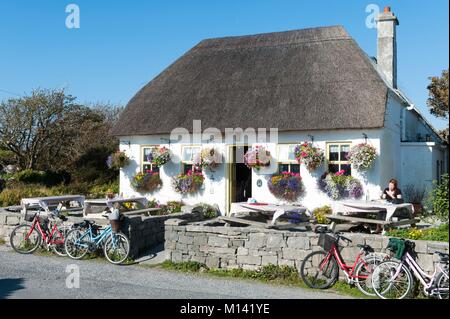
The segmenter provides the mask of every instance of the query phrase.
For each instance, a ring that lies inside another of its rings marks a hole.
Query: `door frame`
[[[246,143],[240,144],[231,144],[226,146],[227,157],[228,159],[226,169],[226,180],[227,178],[226,185],[226,196],[225,200],[226,206],[226,215],[229,216],[232,200],[231,195],[232,197],[232,181],[233,165],[235,164],[234,157],[234,148],[239,147],[246,147],[251,148],[252,146]],[[253,174],[253,172],[250,173]]]

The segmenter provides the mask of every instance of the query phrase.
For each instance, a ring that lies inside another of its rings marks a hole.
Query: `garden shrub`
[[[216,217],[217,217],[217,211],[215,207],[211,205],[204,203],[199,203],[194,209],[202,214],[203,218],[208,219],[212,219]]]
[[[324,207],[317,208],[312,211],[313,215],[316,219],[319,224],[329,224],[332,222],[328,219],[327,219],[326,215],[331,215],[333,212],[330,206],[322,206]]]
[[[447,223],[435,228],[423,229],[412,228],[404,229],[400,229],[392,230],[388,231],[386,235],[389,236],[407,239],[418,240],[424,240],[445,242],[449,242],[449,224]]]
[[[449,174],[444,174],[440,182],[434,181],[434,187],[431,191],[427,199],[426,204],[429,209],[432,210],[433,214],[441,220],[448,223],[449,219]]]

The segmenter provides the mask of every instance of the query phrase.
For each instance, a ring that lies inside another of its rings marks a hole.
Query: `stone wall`
[[[176,263],[181,262],[193,261],[205,264],[208,268],[221,268],[226,269],[241,268],[249,270],[256,270],[267,264],[292,266],[299,268],[301,262],[307,254],[320,249],[319,242],[319,235],[312,232],[295,232],[246,227],[209,226],[205,224],[188,224],[185,220],[172,219],[165,222],[165,239],[166,259]],[[369,244],[378,252],[388,244],[388,238],[379,235],[349,234],[345,236],[354,241],[342,250],[342,257],[349,263],[354,260],[359,251],[358,244]],[[418,262],[426,271],[432,271],[434,262],[438,261],[435,251],[449,252],[449,243],[415,241],[419,257]]]
[[[164,242],[164,224],[166,220],[174,218],[178,220],[194,221],[198,221],[202,219],[202,215],[196,212],[192,212],[192,207],[184,206],[183,212],[175,214],[163,216],[149,216],[147,217],[142,215],[125,217],[121,226],[121,231],[130,239],[130,258],[136,258],[149,249]],[[9,238],[12,231],[16,226],[24,222],[23,215],[16,213],[0,213],[0,237],[9,245],[10,240]],[[84,218],[71,217],[64,224],[70,225],[76,222],[81,222]],[[107,225],[108,221],[105,219],[92,219],[99,225]]]

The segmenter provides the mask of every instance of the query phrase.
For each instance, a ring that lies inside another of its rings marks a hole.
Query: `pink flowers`
[[[344,175],[346,171],[345,170],[341,170],[334,175],[336,176],[340,176]]]
[[[296,173],[284,171],[285,172],[280,173],[283,175],[289,177],[289,176],[292,177],[300,177],[300,174],[298,173]]]

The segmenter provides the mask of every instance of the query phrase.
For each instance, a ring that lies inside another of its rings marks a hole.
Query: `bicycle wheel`
[[[65,239],[71,229],[70,227],[66,226],[64,227],[58,228],[58,231],[53,234],[51,239],[52,249],[54,253],[62,257],[68,256],[65,247]]]
[[[316,251],[306,256],[301,265],[301,277],[303,281],[308,287],[316,289],[325,289],[329,288],[335,284],[338,279],[339,271],[338,265],[334,257],[332,256],[326,261],[325,261],[327,253],[323,251]]]
[[[67,236],[66,236],[64,245],[66,253],[70,258],[77,260],[83,258],[87,254],[88,250],[88,245],[89,241],[81,238],[84,234],[83,232],[78,229],[73,229],[68,232]]]
[[[375,268],[372,275],[372,286],[377,296],[383,299],[403,299],[409,297],[410,294],[413,288],[413,278],[411,273],[407,267],[401,263],[396,261],[384,261]]]
[[[120,233],[111,233],[111,234],[106,241],[104,245],[104,254],[108,261],[114,264],[120,264],[128,258],[130,250],[130,246],[128,238],[124,234]]]
[[[380,255],[372,254],[367,256],[357,264],[355,271],[355,284],[360,291],[364,294],[368,296],[376,296],[375,292],[372,285],[372,274],[374,270],[384,259],[384,257]]]
[[[440,273],[437,278],[436,281],[437,282],[436,286],[438,291],[437,294],[438,299],[449,299],[449,279],[448,274]]]
[[[14,229],[10,235],[10,243],[12,248],[17,252],[23,254],[31,254],[40,246],[42,239],[41,235],[37,229],[35,228],[32,229],[32,225],[24,224],[18,226]]]

